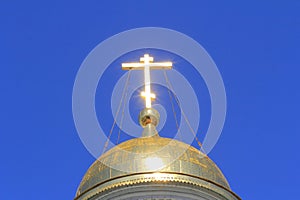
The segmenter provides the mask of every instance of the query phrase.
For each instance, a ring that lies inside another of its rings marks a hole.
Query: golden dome
[[[212,160],[195,148],[187,144],[173,139],[165,138],[155,135],[156,136],[132,139],[124,142],[111,149],[104,154],[89,168],[79,186],[75,199],[81,198],[97,188],[97,193],[117,187],[152,181],[168,181],[188,183],[195,185],[199,185],[202,187],[217,187],[230,192],[230,188],[227,181],[220,170]],[[157,174],[165,174],[160,177]]]

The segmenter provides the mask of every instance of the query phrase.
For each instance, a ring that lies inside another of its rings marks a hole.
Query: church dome
[[[221,194],[228,195],[231,191],[227,181],[220,170],[213,161],[200,151],[193,147],[177,140],[161,137],[156,135],[151,137],[144,137],[132,139],[124,142],[116,146],[105,153],[97,160],[92,165],[88,170],[83,178],[77,191],[75,199],[88,199],[95,195],[115,188],[138,184],[153,182],[163,182],[188,184],[217,191]],[[229,195],[235,195],[233,193]]]

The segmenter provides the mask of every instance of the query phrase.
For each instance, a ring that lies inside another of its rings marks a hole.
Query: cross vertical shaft
[[[143,94],[142,92],[142,96],[146,97],[145,98],[146,108],[151,108],[151,96],[152,98],[154,94],[154,99],[155,97],[154,93],[153,95],[151,92],[151,88],[150,73],[150,66],[149,66],[151,59],[147,53],[143,58],[140,59],[140,61],[143,61],[145,65],[144,70],[144,78],[145,90]],[[153,57],[152,60],[153,62]]]

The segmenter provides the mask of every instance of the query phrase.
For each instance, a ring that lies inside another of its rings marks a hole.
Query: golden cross
[[[156,97],[154,93],[151,93],[151,88],[150,73],[150,69],[172,69],[172,62],[161,62],[153,63],[153,57],[150,57],[149,54],[145,54],[143,58],[142,56],[140,59],[140,63],[122,63],[122,69],[125,70],[144,70],[144,74],[145,92],[144,90],[141,94],[145,99],[146,108],[151,108],[151,100],[156,98],[154,97]]]

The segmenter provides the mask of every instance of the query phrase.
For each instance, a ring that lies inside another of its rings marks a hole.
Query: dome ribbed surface
[[[230,190],[228,183],[220,170],[212,160],[195,148],[182,142],[172,139],[155,136],[153,137],[148,137],[132,139],[124,142],[111,149],[104,154],[89,168],[81,182],[76,195],[78,196],[96,187],[101,186],[102,183],[106,183],[111,180],[116,181],[117,178],[127,176],[127,179],[130,180],[130,175],[151,173],[156,172],[160,172],[177,175],[175,174],[185,175],[202,179],[216,184],[229,190]]]

